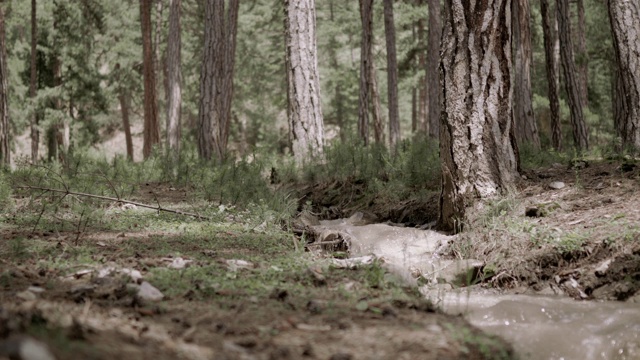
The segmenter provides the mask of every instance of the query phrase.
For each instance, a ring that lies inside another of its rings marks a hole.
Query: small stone
[[[558,190],[563,188],[565,187],[565,183],[560,181],[555,181],[549,184],[549,186],[550,188]]]
[[[16,294],[17,297],[23,300],[28,301],[36,300],[37,296],[33,292],[26,290],[27,291],[23,291]]]
[[[163,299],[164,295],[156,288],[149,283],[145,281],[143,281],[139,288],[137,295],[140,299],[151,301],[158,301]]]
[[[597,266],[595,270],[595,275],[599,277],[601,277],[605,275],[612,261],[613,260],[609,259]]]

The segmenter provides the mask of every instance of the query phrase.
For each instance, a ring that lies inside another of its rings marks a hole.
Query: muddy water
[[[582,360],[609,359],[640,359],[640,305],[615,302],[597,302],[577,301],[564,297],[503,294],[498,294],[479,289],[451,290],[451,284],[460,273],[465,274],[478,265],[475,261],[449,261],[441,259],[437,252],[452,238],[435,232],[377,224],[357,226],[350,219],[321,222],[316,230],[337,233],[350,243],[349,250],[352,258],[371,254],[383,259],[387,267],[406,282],[417,284],[416,278],[420,277],[428,283],[420,289],[426,296],[439,303],[447,313],[465,315],[469,322],[489,333],[498,335],[511,342],[522,359],[578,359]]]

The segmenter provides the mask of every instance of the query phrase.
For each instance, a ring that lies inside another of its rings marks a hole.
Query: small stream
[[[388,269],[407,283],[418,285],[417,278],[421,278],[421,292],[438,304],[449,314],[463,314],[469,322],[488,333],[500,336],[512,344],[522,359],[565,359],[593,360],[598,359],[640,359],[640,306],[631,303],[611,302],[577,301],[567,297],[507,294],[501,294],[487,290],[471,288],[452,289],[451,283],[470,274],[481,266],[479,262],[471,260],[456,261],[440,259],[439,253],[452,238],[434,231],[390,226],[383,224],[358,225],[358,216],[347,219],[323,221],[314,228],[320,233],[337,235],[348,242],[350,256],[355,259],[371,254],[383,259]]]

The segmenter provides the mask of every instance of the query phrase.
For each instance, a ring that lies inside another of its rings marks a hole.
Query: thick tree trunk
[[[154,61],[152,42],[151,9],[153,0],[140,0],[141,27],[143,44],[143,67],[144,89],[144,118],[143,141],[143,155],[145,159],[151,155],[153,146],[160,143],[160,135],[157,112],[156,80],[155,76]]]
[[[583,106],[587,107],[589,106],[588,97],[588,56],[586,45],[586,24],[584,4],[584,0],[576,0],[577,20],[577,24],[576,61],[579,77],[580,93]]]
[[[514,125],[517,139],[519,144],[528,143],[537,149],[541,148],[536,121],[534,116],[532,102],[531,79],[530,71],[532,58],[530,22],[530,11],[529,0],[512,0],[512,24],[513,28],[514,74]]]
[[[559,67],[556,49],[559,51],[557,33],[557,23],[555,13],[549,10],[549,0],[541,0],[541,10],[545,55],[545,59],[548,87],[548,95],[549,101],[552,145],[556,151],[562,150],[562,137],[560,117],[559,92]]]
[[[358,133],[365,146],[369,144],[369,106],[372,96],[369,84],[371,77],[369,73],[372,66],[373,57],[372,52],[373,32],[372,28],[373,14],[372,10],[373,0],[360,0],[359,5],[361,18],[362,28],[360,64],[359,103]]]
[[[288,85],[288,113],[292,150],[297,163],[300,164],[313,157],[321,157],[323,153],[324,131],[321,104],[319,77],[317,59],[315,0],[285,0],[285,33],[286,51],[285,55]]]
[[[466,208],[472,204],[473,198],[485,198],[511,191],[517,175],[517,156],[514,150],[512,134],[511,63],[511,33],[510,0],[488,0],[480,2],[469,2],[457,0],[445,0],[445,21],[440,69],[443,82],[443,109],[441,118],[440,149],[442,164],[442,192],[440,202],[439,228],[450,231],[460,231],[466,219]]]
[[[35,164],[38,158],[39,145],[38,112],[38,107],[35,101],[37,94],[37,69],[36,65],[37,57],[37,33],[36,0],[31,0],[31,46],[30,79],[30,90],[29,92],[33,107],[30,118],[31,142],[31,161]]]
[[[391,150],[394,151],[400,140],[399,106],[398,105],[398,89],[397,85],[398,79],[398,71],[396,49],[396,42],[395,27],[393,9],[393,0],[384,0],[384,15],[385,33],[387,54],[388,94],[389,133],[389,142]]]
[[[11,161],[10,144],[11,140],[9,123],[8,90],[8,75],[7,60],[6,41],[5,18],[5,9],[1,1],[0,4],[0,167],[3,166],[8,167]]]
[[[167,84],[168,94],[166,128],[167,138],[167,150],[173,152],[174,158],[178,158],[180,150],[181,124],[181,112],[182,100],[181,85],[182,81],[181,70],[181,29],[180,24],[181,0],[170,0],[169,28],[167,50]]]
[[[616,90],[617,88],[618,105],[614,107],[616,114],[615,121],[617,130],[624,146],[632,147],[640,151],[640,58],[637,54],[640,54],[640,5],[637,1],[615,0],[608,0],[609,14],[613,34],[617,65]]]
[[[429,135],[434,138],[438,138],[440,125],[441,99],[441,89],[439,72],[437,71],[440,60],[440,40],[442,33],[442,21],[440,0],[428,0],[428,9],[429,13],[428,28],[429,29],[426,64],[427,69],[428,109]]]
[[[239,1],[235,0],[229,0],[229,10],[225,12],[224,0],[207,0],[205,7],[205,18],[204,51],[200,89],[200,105],[198,127],[198,145],[200,157],[210,160],[214,152],[217,159],[221,160],[225,159],[231,115],[231,104],[233,96],[233,79],[235,52],[235,44]]]
[[[588,136],[588,132],[583,113],[582,98],[580,94],[579,76],[576,69],[573,51],[569,5],[569,0],[557,0],[557,15],[559,28],[560,50],[565,84],[570,110],[570,115],[573,131],[574,145],[580,151],[588,150],[589,146]]]
[[[120,105],[126,144],[127,157],[130,161],[134,161],[134,157],[132,137],[131,130],[129,113],[130,109],[130,95],[127,93],[121,90],[121,92],[118,96],[118,98]]]

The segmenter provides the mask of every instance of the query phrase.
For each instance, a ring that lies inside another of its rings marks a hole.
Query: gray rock
[[[560,181],[555,181],[549,184],[549,186],[550,188],[558,190],[563,188],[565,187],[565,183]]]
[[[143,281],[139,288],[137,295],[141,299],[151,301],[159,301],[163,299],[164,295],[156,288],[149,283],[145,281]]]

